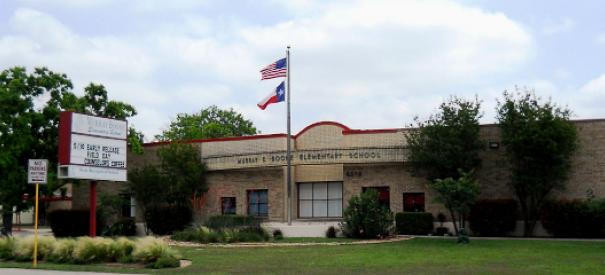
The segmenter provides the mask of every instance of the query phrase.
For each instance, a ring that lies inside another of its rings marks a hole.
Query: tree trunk
[[[448,210],[450,213],[452,219],[455,235],[458,235],[458,228],[456,218],[453,210],[449,208],[448,209]]]
[[[3,227],[2,232],[3,235],[12,235],[12,226],[13,216],[13,212],[9,210],[7,212],[6,210],[2,212],[2,223]]]
[[[524,237],[530,237],[534,236],[534,231],[536,223],[537,217],[537,213],[536,206],[534,201],[531,197],[528,202],[527,198],[520,200],[524,222]]]

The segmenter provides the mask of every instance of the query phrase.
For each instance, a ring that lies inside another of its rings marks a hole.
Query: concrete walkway
[[[61,271],[51,270],[29,269],[9,268],[3,269],[5,268],[0,268],[0,275],[57,275],[75,275],[79,274],[110,275],[121,275],[118,273],[100,273],[94,272],[72,271]],[[124,275],[131,275],[129,274],[121,274]]]
[[[589,239],[581,238],[583,239],[577,238],[560,238],[538,237],[480,237],[468,236],[472,240],[509,240],[532,241],[567,241],[590,242],[605,242],[605,239]],[[457,236],[429,236],[407,235],[398,235],[411,238],[421,238],[442,239],[457,239]]]

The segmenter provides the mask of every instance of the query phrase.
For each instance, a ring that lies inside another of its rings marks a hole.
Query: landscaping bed
[[[46,236],[39,236],[38,241],[37,260],[59,264],[71,264],[84,265],[100,263],[118,263],[126,265],[138,265],[153,268],[179,267],[181,256],[161,239],[150,237],[129,239],[124,237],[118,238],[104,238],[100,237],[94,238],[87,237],[71,238],[57,238]],[[0,238],[0,260],[22,262],[32,262],[34,253],[34,235],[24,238]]]

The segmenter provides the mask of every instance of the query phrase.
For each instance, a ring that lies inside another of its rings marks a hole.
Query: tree
[[[464,227],[464,218],[467,213],[466,207],[473,203],[477,194],[474,181],[471,174],[480,164],[479,152],[483,147],[479,135],[480,103],[477,98],[473,101],[452,97],[449,101],[442,103],[439,108],[440,112],[431,116],[427,121],[421,122],[416,118],[417,128],[409,131],[406,135],[409,153],[408,158],[414,175],[423,175],[430,183],[433,189],[438,192],[438,197],[448,210],[454,224],[455,233],[458,233],[457,219]]]
[[[479,137],[479,121],[481,117],[480,110],[480,103],[477,99],[470,101],[455,97],[451,97],[449,101],[442,103],[439,107],[439,113],[432,115],[424,122],[415,119],[418,128],[410,130],[406,134],[408,152],[408,160],[415,174],[424,176],[430,181],[437,179],[444,179],[449,177],[456,178],[461,177],[460,171],[469,172],[480,165],[479,151],[484,147]]]
[[[569,120],[571,112],[567,109],[559,107],[549,101],[543,102],[531,91],[518,92],[516,96],[506,91],[503,94],[503,102],[498,102],[497,114],[502,140],[511,169],[511,177],[510,184],[520,204],[524,222],[524,236],[532,236],[543,203],[553,189],[564,189],[564,184],[571,167],[571,157],[576,148],[577,131],[575,127]]]
[[[15,67],[0,72],[0,200],[3,210],[3,219],[6,223],[7,231],[11,230],[12,210],[16,205],[19,211],[27,205],[21,200],[24,193],[33,193],[32,187],[26,184],[26,170],[27,160],[31,158],[44,158],[49,160],[49,173],[48,184],[41,187],[41,193],[48,195],[65,183],[56,179],[57,168],[58,132],[59,115],[61,111],[76,111],[89,114],[123,119],[136,115],[136,110],[131,105],[117,101],[111,101],[107,99],[107,92],[102,85],[91,84],[85,88],[85,95],[81,98],[72,93],[73,86],[67,75],[53,72],[46,68],[35,68],[32,73],[28,73],[25,68]],[[130,144],[133,148],[139,148],[141,135],[136,130],[131,129],[130,133],[138,133],[135,137],[129,138]],[[50,98],[39,107],[33,103],[41,101],[46,97]]]
[[[174,142],[164,147],[159,149],[157,153],[160,161],[159,165],[153,165],[149,164],[137,169],[132,169],[129,173],[129,187],[141,207],[148,226],[151,224],[150,220],[157,221],[157,217],[158,213],[164,213],[176,211],[175,215],[181,217],[183,210],[189,215],[188,220],[179,218],[178,221],[185,222],[189,222],[191,218],[192,203],[194,199],[202,196],[207,190],[207,186],[205,180],[205,175],[206,167],[202,161],[198,150],[190,144],[184,143]],[[181,228],[184,224],[175,224],[169,230]]]
[[[450,213],[456,233],[459,228],[466,228],[466,218],[468,215],[473,204],[474,204],[479,193],[479,186],[470,173],[461,172],[462,175],[457,179],[454,179],[450,177],[443,179],[436,179],[432,184],[432,188],[438,192],[437,201],[443,203]]]
[[[391,211],[379,203],[377,190],[369,189],[358,196],[353,196],[349,201],[348,207],[344,210],[343,221],[344,221],[341,225],[344,234],[349,237],[360,238],[375,238],[389,235],[389,231],[392,226],[393,220]]]
[[[192,114],[178,114],[176,120],[172,121],[168,130],[164,130],[161,135],[156,135],[155,138],[161,141],[171,141],[210,138],[229,137],[251,135],[259,133],[251,121],[244,118],[243,116],[232,109],[227,110],[219,109],[217,106],[213,105],[209,107],[201,109],[200,113]]]

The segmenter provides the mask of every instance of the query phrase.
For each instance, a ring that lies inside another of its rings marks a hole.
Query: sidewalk
[[[35,231],[33,227],[34,226],[21,226],[20,230],[16,230],[16,227],[13,227],[12,235],[15,237],[26,237],[32,235],[34,235]],[[50,227],[44,226],[45,227],[40,227],[38,228],[38,232],[39,236],[53,236],[52,229],[51,231]]]
[[[8,268],[4,269],[0,267],[0,274],[13,275],[13,274],[18,275],[74,275],[79,274],[112,275],[121,275],[118,273],[100,273],[94,272],[72,271],[62,271],[50,270],[30,269]],[[130,274],[120,274],[122,275],[128,275]]]
[[[537,241],[535,240],[542,241],[569,241],[590,242],[605,242],[605,239],[595,239],[563,238],[538,237],[481,237],[469,236],[469,240],[508,240]],[[431,236],[409,235],[397,235],[412,238],[421,238],[444,239],[453,239],[453,240],[457,239],[457,236]]]

